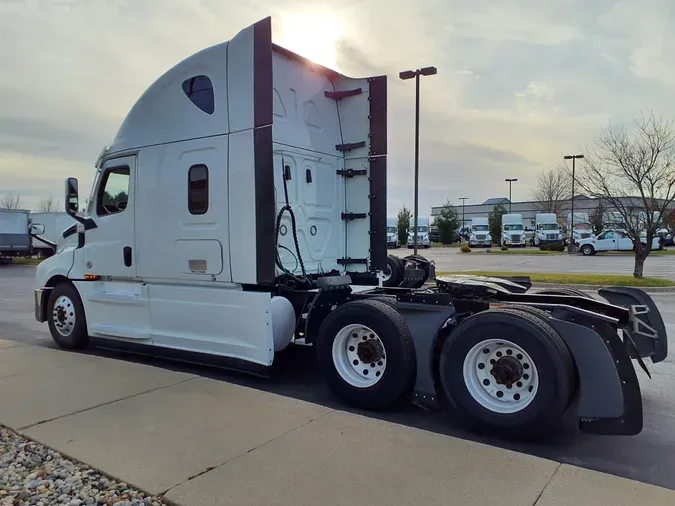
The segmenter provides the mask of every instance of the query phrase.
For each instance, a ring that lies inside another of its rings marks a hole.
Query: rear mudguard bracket
[[[614,326],[604,321],[577,314],[573,316],[578,323],[574,323],[554,317],[550,319],[550,323],[562,337],[572,354],[578,371],[580,395],[577,411],[580,420],[579,427],[584,432],[602,435],[635,435],[641,432],[643,424],[642,399],[639,383],[632,363],[625,347]],[[563,314],[568,313],[562,309]]]
[[[395,307],[405,320],[413,339],[417,361],[417,373],[413,397],[413,402],[420,407],[427,409],[436,408],[437,400],[437,395],[434,378],[435,362],[434,350],[441,330],[448,324],[453,323],[456,312],[455,307],[448,305],[437,305],[402,302],[397,302]]]

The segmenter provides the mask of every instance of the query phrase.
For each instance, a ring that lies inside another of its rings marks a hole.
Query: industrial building
[[[487,217],[495,205],[502,204],[507,212],[523,214],[523,222],[526,227],[534,226],[535,215],[539,213],[548,212],[549,207],[547,203],[536,201],[509,202],[507,197],[491,198],[480,204],[467,204],[463,207],[460,203],[454,207],[458,212],[461,221],[464,214],[464,225],[470,225],[471,219],[475,217]],[[576,195],[574,199],[574,212],[592,214],[597,207],[599,198],[590,198],[584,195]],[[571,210],[571,199],[561,202],[556,207],[562,208],[559,214],[564,224],[565,217]],[[640,199],[636,197],[626,197],[626,201],[633,201],[628,204],[637,212],[641,211]],[[431,214],[432,218],[441,213],[443,206],[436,206],[431,208]],[[606,202],[604,202],[605,211],[612,211],[611,206]]]

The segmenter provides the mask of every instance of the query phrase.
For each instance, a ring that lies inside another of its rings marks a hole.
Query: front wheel
[[[595,252],[595,251],[592,245],[586,244],[581,247],[581,253],[585,256],[592,256]]]
[[[71,350],[83,348],[89,344],[89,338],[83,305],[77,289],[71,283],[60,283],[53,288],[49,297],[47,312],[48,325],[53,339],[61,348]]]
[[[552,429],[567,407],[574,391],[574,367],[571,354],[558,334],[546,321],[523,311],[497,309],[485,311],[469,317],[454,330],[443,346],[440,359],[440,377],[445,394],[474,431],[510,438],[523,438],[534,437]]]
[[[347,404],[358,408],[375,410],[388,408],[413,390],[416,371],[416,356],[411,334],[403,318],[389,303],[373,300],[358,300],[344,304],[329,314],[320,327],[317,343],[317,358],[327,384],[334,395]]]

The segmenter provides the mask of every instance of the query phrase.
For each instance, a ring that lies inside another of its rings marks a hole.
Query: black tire
[[[391,273],[391,275],[388,280],[383,281],[383,286],[388,287],[394,287],[399,285],[403,279],[403,270],[400,263],[397,258],[392,255],[387,255],[387,266]]]
[[[477,432],[509,438],[526,439],[540,436],[551,430],[567,408],[575,388],[575,376],[573,359],[563,340],[546,321],[547,316],[529,311],[522,311],[516,308],[491,310],[476,314],[463,321],[452,333],[442,347],[440,361],[440,376],[445,394],[471,429]],[[463,369],[466,356],[476,344],[491,338],[507,340],[520,347],[530,356],[538,374],[538,389],[530,404],[515,413],[502,413],[483,407],[469,392],[464,377]]]
[[[50,333],[55,342],[63,349],[72,350],[84,348],[89,344],[85,314],[80,296],[76,288],[71,283],[60,283],[53,288],[48,298],[47,317]],[[58,316],[59,321],[58,328],[55,320]],[[74,323],[69,323],[74,319]],[[69,328],[70,332],[65,331]]]
[[[391,307],[395,307],[396,301],[396,297],[392,295],[376,295],[365,300],[367,300],[381,302]]]
[[[328,387],[336,397],[346,404],[360,409],[377,410],[385,409],[395,404],[405,395],[412,391],[416,374],[416,357],[414,345],[410,332],[402,316],[387,303],[374,300],[358,300],[344,304],[329,314],[320,327],[316,344],[318,362]],[[336,368],[333,357],[333,344],[340,331],[350,324],[363,325],[372,330],[381,339],[386,360],[386,367],[380,380],[371,386],[361,388],[352,385],[343,378]]]
[[[581,250],[582,255],[587,256],[591,256],[595,254],[595,250],[593,246],[589,244],[586,244],[581,247],[580,252]]]

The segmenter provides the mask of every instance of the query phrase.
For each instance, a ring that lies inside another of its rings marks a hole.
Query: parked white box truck
[[[387,237],[387,247],[398,248],[398,219],[395,217],[387,217],[387,227],[386,231]]]
[[[471,219],[471,232],[469,238],[469,247],[476,247],[480,246],[484,247],[491,247],[492,239],[489,230],[489,222],[487,217],[477,217]]]
[[[638,434],[643,426],[640,388],[626,343],[631,342],[631,354],[661,362],[667,355],[667,334],[658,310],[650,296],[639,289],[604,288],[597,300],[565,289],[532,294],[528,277],[445,276],[426,286],[435,275],[434,264],[419,256],[405,258],[404,281],[396,288],[377,287],[387,263],[386,232],[387,77],[352,79],[308,61],[272,43],[270,17],[242,30],[231,40],[196,53],[166,72],[140,97],[127,116],[110,147],[103,150],[96,162],[90,202],[80,215],[77,178],[66,179],[66,210],[79,223],[63,234],[74,238],[36,268],[35,319],[47,323],[53,339],[66,350],[94,345],[271,375],[276,355],[292,343],[313,346],[323,379],[339,400],[361,409],[386,409],[406,397],[426,409],[453,403],[455,412],[475,430],[506,436],[532,436],[553,429],[572,404],[581,429],[596,434]],[[486,220],[476,232],[488,237]]]
[[[504,245],[508,247],[525,247],[526,243],[522,214],[517,214],[505,214],[502,216],[501,237],[501,241],[500,245]]]
[[[45,239],[58,246],[63,240],[63,232],[71,226],[76,226],[77,222],[67,212],[38,212],[30,214],[32,227],[39,225],[44,225],[44,232],[38,236]],[[32,253],[42,257],[50,257],[54,252],[54,248],[48,244],[34,237],[32,238]]]
[[[430,240],[430,221],[429,217],[424,217],[418,216],[418,221],[417,242],[418,248],[429,248],[431,243]],[[407,240],[407,246],[409,249],[414,247],[414,217],[411,217],[409,223],[409,232]]]
[[[539,213],[535,215],[535,246],[539,246],[549,244],[563,244],[563,239],[557,219],[557,215],[554,213]]]
[[[29,233],[29,210],[24,210],[0,209],[0,263],[10,263],[11,257],[20,256],[25,256],[30,254],[31,239]]]

